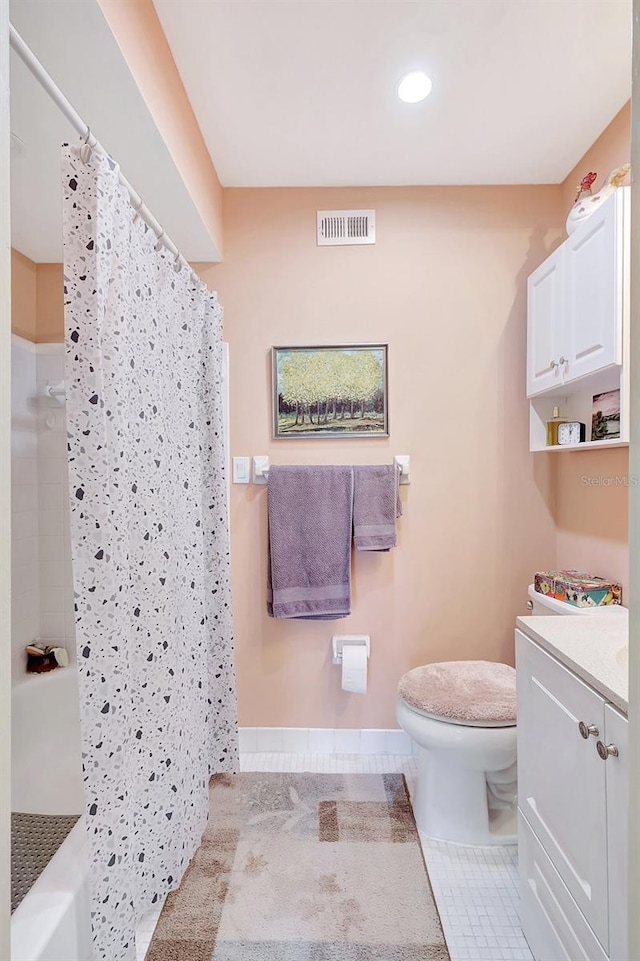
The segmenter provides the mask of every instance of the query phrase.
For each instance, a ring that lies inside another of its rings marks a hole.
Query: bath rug
[[[11,814],[11,912],[16,909],[67,836],[78,819],[79,815],[49,815],[18,813]]]
[[[450,960],[421,849],[404,777],[398,774],[257,773],[213,776],[210,788],[210,819],[204,838],[178,889],[167,897],[145,961],[446,961]]]

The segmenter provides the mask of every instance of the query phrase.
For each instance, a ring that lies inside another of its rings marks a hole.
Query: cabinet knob
[[[567,360],[562,356],[561,356],[559,361],[559,365],[561,366],[567,363]]]
[[[550,369],[552,369],[553,370],[557,365],[555,360],[551,360],[550,363]]]
[[[606,745],[600,740],[598,740],[596,746],[599,757],[603,760],[607,760],[608,756],[619,757],[619,752],[615,744],[610,744]]]
[[[529,598],[526,602],[526,606],[529,611],[533,610],[533,601],[530,599]]]
[[[579,731],[581,735],[584,739],[588,739],[590,736],[599,737],[599,732],[598,728],[594,725],[588,725],[583,721],[579,721],[578,724]],[[599,745],[602,742],[598,742]]]

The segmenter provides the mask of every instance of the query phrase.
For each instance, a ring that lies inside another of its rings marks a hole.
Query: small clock
[[[570,445],[584,442],[586,438],[586,427],[584,423],[578,422],[566,422],[558,425],[557,441],[558,445]]]

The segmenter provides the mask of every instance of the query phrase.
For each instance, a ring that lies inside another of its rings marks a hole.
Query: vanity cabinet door
[[[564,382],[568,382],[613,365],[622,365],[622,331],[624,280],[623,250],[624,207],[628,192],[618,191],[593,214],[563,243],[564,255],[564,299],[562,345]]]
[[[527,395],[532,396],[555,386],[561,383],[560,350],[558,344],[562,323],[563,301],[563,288],[562,271],[563,253],[562,248],[558,248],[529,276],[527,288],[528,305],[527,340]]]
[[[516,631],[518,718],[518,794],[520,811],[537,837],[596,936],[606,950],[608,943],[607,814],[605,799],[606,764],[599,757],[595,743],[604,731],[604,700],[520,631]],[[578,725],[580,721],[595,728],[599,734],[582,738]]]
[[[605,745],[612,745],[618,750],[618,756],[609,754],[603,765],[606,773],[608,844],[609,910],[609,954],[612,961],[628,961],[628,906],[627,899],[628,885],[627,881],[628,861],[628,811],[629,789],[628,760],[628,723],[626,718],[610,704],[605,705],[605,736],[602,740]]]

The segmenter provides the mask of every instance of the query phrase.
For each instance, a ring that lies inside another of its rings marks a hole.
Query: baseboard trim
[[[350,729],[304,728],[242,727],[239,730],[240,750],[243,753],[303,753],[324,754],[411,755],[415,752],[413,743],[407,734],[400,729]]]

